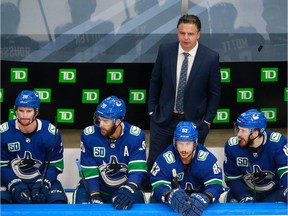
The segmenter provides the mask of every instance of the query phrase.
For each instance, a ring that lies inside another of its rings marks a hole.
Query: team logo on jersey
[[[22,179],[32,179],[40,175],[39,168],[42,164],[42,162],[38,160],[33,159],[32,156],[31,152],[27,151],[25,151],[24,156],[25,157],[21,158],[19,156],[11,161],[11,167],[14,172],[17,176],[18,177]]]
[[[286,145],[284,145],[283,150],[286,156],[288,156],[288,146]]]
[[[247,157],[238,157],[237,156],[236,161],[237,166],[241,167],[239,166],[248,167],[249,165],[249,161]]]
[[[93,134],[95,131],[94,130],[94,126],[89,126],[84,129],[84,134],[87,135]]]
[[[183,181],[184,177],[184,172],[180,172],[178,173],[177,174],[177,180],[179,181]]]
[[[140,128],[135,126],[131,126],[130,131],[131,134],[136,136],[140,136],[139,135],[141,131],[141,129]]]
[[[49,123],[48,130],[52,135],[55,135],[56,127],[54,125],[50,124]],[[58,131],[58,130],[57,129],[57,131]]]
[[[236,136],[234,137],[230,137],[228,141],[228,145],[230,146],[237,145],[239,141],[238,137]]]
[[[201,150],[198,152],[197,159],[201,161],[205,161],[206,160],[209,153],[210,152],[206,152],[202,150]]]
[[[261,191],[266,191],[270,190],[274,187],[275,183],[272,180],[275,174],[273,172],[269,171],[262,171],[259,165],[254,165],[253,167],[252,174],[251,172],[247,172],[247,173],[243,178],[248,187],[252,189],[252,190]]]
[[[6,123],[1,124],[0,127],[0,133],[2,133],[8,130],[9,128],[7,121]]]
[[[280,138],[281,138],[281,134],[276,132],[272,132],[274,133],[271,133],[270,137],[270,141],[275,142],[279,142]]]
[[[20,151],[20,142],[14,142],[12,143],[8,143],[8,149],[11,153],[12,152]]]
[[[93,151],[94,149],[94,157],[99,157],[104,158],[106,154],[106,149],[103,147],[94,147]]]
[[[110,162],[109,163],[105,163],[103,160],[103,164],[99,166],[100,175],[106,184],[112,187],[118,187],[125,183],[128,178],[127,177],[127,172],[128,168],[126,164],[122,163],[119,163],[116,156],[114,155],[113,154],[110,158]]]
[[[167,151],[169,152],[164,153],[163,156],[168,164],[171,164],[175,162],[176,161],[174,155],[172,151]]]

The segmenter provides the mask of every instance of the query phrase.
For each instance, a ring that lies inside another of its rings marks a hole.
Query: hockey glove
[[[182,213],[184,212],[190,208],[189,196],[187,195],[183,189],[178,188],[176,189],[175,189],[170,193],[168,198],[168,202],[171,206],[174,211],[178,213]]]
[[[91,204],[104,204],[103,200],[101,199],[101,195],[98,193],[94,193],[93,195],[93,193],[89,196],[91,197],[90,201],[91,199]]]
[[[13,179],[8,185],[8,189],[11,193],[13,201],[13,202],[23,204],[27,204],[32,203],[30,196],[30,192],[26,184],[25,184],[20,180],[22,179]]]
[[[33,203],[47,203],[50,190],[51,184],[49,180],[45,179],[42,186],[41,187],[41,183],[42,179],[38,179],[32,187],[32,191],[31,194]]]
[[[116,196],[114,196],[112,200],[113,206],[117,209],[123,210],[130,209],[135,200],[135,193],[137,189],[133,184],[129,184],[129,183],[126,185],[124,185],[119,188],[117,192]]]
[[[253,203],[254,202],[254,198],[250,196],[248,196],[243,198],[238,202],[241,203]]]
[[[190,199],[191,205],[190,203],[191,208],[184,212],[184,215],[190,215],[201,216],[205,208],[209,205],[210,199],[209,197],[202,193],[192,193],[190,197]]]

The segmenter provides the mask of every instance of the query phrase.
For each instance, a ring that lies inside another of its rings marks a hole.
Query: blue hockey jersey
[[[239,141],[237,137],[232,137],[228,139],[225,145],[225,157],[223,168],[224,166],[225,182],[230,188],[236,199],[240,200],[246,196],[253,196],[254,191],[256,191],[256,197],[260,199],[269,195],[271,191],[279,189],[280,186],[287,188],[287,177],[288,169],[287,158],[288,154],[287,143],[287,138],[279,133],[266,130],[263,134],[264,140],[262,145],[258,149],[248,148],[241,148],[239,145]]]
[[[172,189],[175,184],[172,171],[174,169],[176,169],[177,177],[177,181],[180,187],[189,195],[194,192],[210,192],[217,201],[223,191],[222,182],[222,171],[218,164],[217,158],[210,152],[207,148],[198,143],[195,154],[190,164],[186,165],[182,163],[180,159],[179,154],[174,145],[168,146],[166,150],[157,158],[150,173],[151,179],[152,189],[158,201],[162,202],[161,198],[164,193]]]
[[[50,182],[54,182],[57,178],[58,174],[62,173],[64,168],[62,139],[59,131],[57,131],[56,140],[56,144],[55,141],[55,126],[45,120],[36,119],[37,123],[37,128],[31,137],[25,136],[19,129],[16,118],[15,120],[10,120],[0,125],[1,145],[1,154],[0,158],[1,168],[1,185],[6,186],[13,179],[19,178],[26,183],[32,183],[36,180],[42,177],[46,165],[50,157],[52,158],[47,172],[46,179],[50,180]],[[52,157],[51,157],[51,153],[54,143],[55,145]]]
[[[109,195],[114,195],[120,186],[128,182],[133,182],[140,186],[147,172],[146,153],[145,138],[145,134],[141,129],[126,122],[122,122],[121,125],[123,129],[121,136],[117,140],[111,141],[109,138],[102,135],[99,127],[94,125],[86,127],[81,134],[81,166],[90,191],[100,191]]]

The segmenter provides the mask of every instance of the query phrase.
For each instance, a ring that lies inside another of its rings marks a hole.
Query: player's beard
[[[117,128],[120,124],[116,126],[115,124],[109,129],[107,129],[101,128],[101,133],[102,135],[107,137],[112,136],[115,132]]]
[[[183,151],[179,152],[180,157],[183,163],[185,164],[189,164],[191,162],[193,155],[194,151],[190,152],[190,153],[186,151]]]
[[[245,148],[249,147],[253,144],[254,140],[255,139],[250,139],[251,135],[252,134],[250,134],[247,139],[239,137],[238,136],[240,147]]]
[[[35,115],[32,119],[28,118],[17,118],[18,123],[25,127],[29,126],[31,124],[35,121]]]

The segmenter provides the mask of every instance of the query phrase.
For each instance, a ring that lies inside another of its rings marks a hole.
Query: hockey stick
[[[251,170],[251,179],[253,186],[253,197],[255,203],[256,201],[256,190],[255,179],[252,167],[250,161],[248,160],[249,169]]]
[[[76,157],[76,162],[80,176],[83,182],[84,186],[86,190],[89,195],[90,198],[90,194],[87,182],[84,175],[80,162],[81,161],[77,158]]]
[[[37,195],[39,195],[41,191],[44,184],[44,183],[47,173],[49,167],[53,154],[56,144],[57,140],[57,132],[58,128],[57,119],[55,115],[55,128],[54,141],[49,157],[45,168],[44,173],[42,177],[40,185],[42,186],[40,187],[38,192]]]
[[[89,188],[86,180],[81,166],[80,161],[77,157],[76,160],[76,164],[78,168],[79,173],[82,180],[85,188],[87,192],[89,199],[90,203],[92,203],[91,198],[91,196]]]
[[[172,171],[173,178],[176,188],[179,188],[179,183],[177,177],[177,173],[175,168],[173,168]]]

